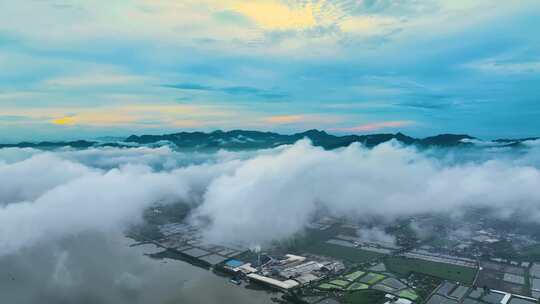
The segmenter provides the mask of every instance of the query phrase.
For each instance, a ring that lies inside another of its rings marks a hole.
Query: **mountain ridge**
[[[359,135],[354,134],[342,135],[334,135],[322,130],[312,129],[292,134],[281,134],[277,132],[245,130],[238,129],[229,131],[216,130],[209,132],[194,131],[190,132],[184,131],[159,135],[131,135],[120,141],[77,140],[71,141],[60,141],[22,142],[14,144],[0,144],[0,148],[16,147],[21,148],[54,149],[68,147],[83,149],[93,147],[131,147],[143,145],[162,145],[171,143],[179,149],[193,149],[197,150],[212,149],[251,149],[270,148],[286,144],[291,144],[303,138],[309,138],[315,146],[319,146],[328,149],[333,149],[347,146],[353,143],[358,142],[370,148],[391,140],[395,140],[405,145],[413,145],[419,147],[463,147],[473,145],[472,141],[481,141],[477,138],[466,134],[442,134],[421,138],[411,137],[400,132],[396,133],[382,133]],[[513,147],[520,146],[524,141],[540,139],[540,137],[529,137],[521,139],[500,139],[489,141],[495,145]]]

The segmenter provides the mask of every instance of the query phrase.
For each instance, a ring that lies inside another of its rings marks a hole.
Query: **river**
[[[193,304],[234,303],[267,304],[272,303],[271,298],[280,295],[258,290],[253,290],[234,285],[225,277],[221,277],[208,270],[196,267],[182,261],[170,260],[158,260],[150,258],[145,255],[160,250],[153,245],[129,246],[133,241],[119,235],[110,235],[91,233],[74,236],[60,242],[50,243],[45,242],[37,246],[25,249],[15,255],[0,257],[0,294],[3,303],[44,303],[61,304],[65,303],[90,304],[109,303]]]

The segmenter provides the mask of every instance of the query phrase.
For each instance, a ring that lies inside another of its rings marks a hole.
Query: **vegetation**
[[[368,273],[367,275],[363,277],[361,281],[362,281],[370,285],[372,285],[384,279],[385,277],[385,276],[380,274],[374,273]]]
[[[385,293],[380,291],[371,289],[366,289],[368,290],[364,290],[356,291],[351,293],[347,293],[342,297],[342,302],[348,304],[375,304],[384,303],[385,299]]]
[[[536,244],[525,248],[521,251],[521,258],[524,260],[529,261],[540,262],[540,244]]]
[[[382,254],[364,250],[336,245],[323,242],[309,247],[308,250],[313,253],[332,257],[344,260],[355,263],[364,263],[382,256]]]
[[[180,202],[175,204],[165,205],[158,205],[149,208],[144,211],[143,217],[146,223],[153,225],[160,225],[175,222],[180,222],[186,217],[190,210],[189,205]]]
[[[344,275],[344,278],[350,281],[354,281],[365,274],[365,272],[361,271],[357,271]]]
[[[404,298],[411,299],[409,300],[415,301],[418,297],[418,296],[414,291],[410,289],[407,289],[400,292],[399,292],[398,296]]]
[[[316,287],[319,289],[322,290],[342,290],[342,287],[335,285],[327,283],[323,283]]]
[[[137,225],[130,228],[126,235],[131,238],[137,241],[142,242],[158,239],[162,237],[163,237],[157,226],[144,223],[143,224]]]
[[[420,273],[447,280],[461,282],[467,284],[471,284],[473,281],[477,270],[472,268],[433,262],[416,259],[411,259],[403,257],[389,257],[385,259],[385,264],[388,270],[402,275],[407,276],[413,272]]]
[[[348,286],[350,283],[350,282],[338,279],[331,281],[328,283],[339,286],[344,287]]]
[[[369,285],[361,283],[356,282],[356,283],[351,284],[347,289],[349,291],[364,290],[369,288]]]
[[[442,281],[441,279],[431,276],[423,274],[417,273],[413,273],[406,279],[410,282],[416,287],[414,291],[419,297],[420,299],[425,300],[429,295],[434,290],[439,286]],[[416,302],[421,302],[420,300]]]

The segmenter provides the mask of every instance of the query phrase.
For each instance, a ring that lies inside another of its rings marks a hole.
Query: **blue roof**
[[[232,259],[228,261],[225,264],[230,267],[235,268],[240,266],[244,264],[244,262],[238,260]]]

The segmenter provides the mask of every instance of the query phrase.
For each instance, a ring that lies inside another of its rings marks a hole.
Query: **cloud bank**
[[[435,158],[431,158],[413,149],[401,147],[391,143],[381,145],[369,151],[356,143],[342,150],[326,151],[312,146],[306,141],[301,141],[276,155],[255,157],[243,162],[232,175],[221,176],[210,184],[204,197],[204,202],[195,213],[210,218],[212,223],[207,233],[212,239],[233,239],[239,241],[263,242],[286,237],[302,229],[313,213],[323,206],[336,216],[360,217],[370,215],[383,216],[389,218],[428,212],[450,212],[459,213],[461,208],[469,206],[493,207],[499,216],[507,216],[523,212],[531,219],[540,219],[540,194],[535,190],[540,184],[540,170],[532,165],[516,165],[511,162],[494,159],[478,162],[457,163],[450,165]]]
[[[253,152],[220,152],[213,154],[193,154],[174,151],[167,147],[118,149],[114,148],[44,152],[28,149],[0,150],[0,237],[0,257],[46,242],[54,242],[89,231],[118,232],[141,220],[142,211],[155,203],[186,203],[192,206],[191,220],[204,219],[208,223],[204,232],[209,239],[216,241],[231,241],[260,244],[289,237],[303,230],[313,214],[322,208],[337,216],[359,217],[378,216],[389,219],[405,215],[429,212],[459,213],[464,206],[490,206],[498,216],[506,217],[520,213],[524,220],[540,220],[540,172],[536,156],[538,145],[531,143],[526,153],[512,154],[502,149],[475,159],[448,161],[448,153],[422,152],[393,143],[386,143],[369,150],[356,143],[346,148],[328,151],[313,146],[305,139],[293,145]]]

